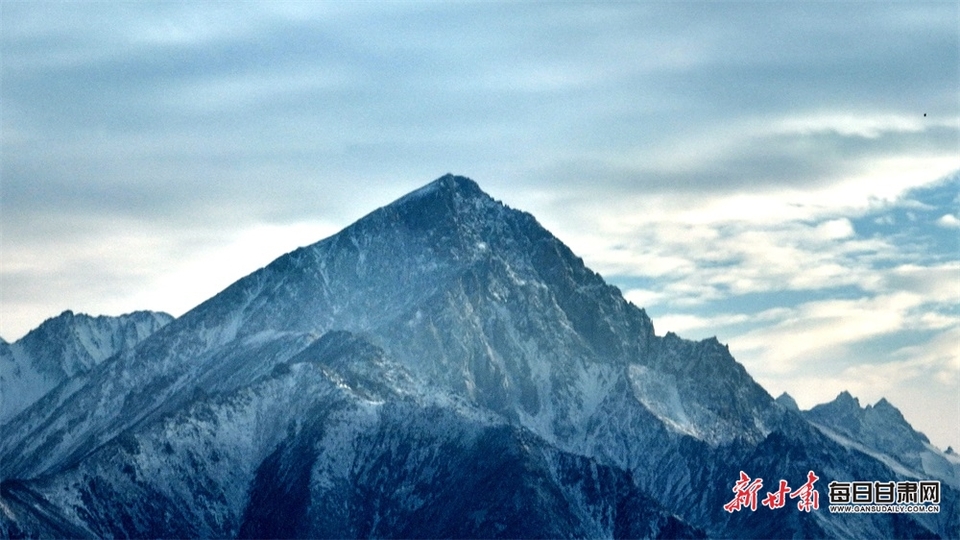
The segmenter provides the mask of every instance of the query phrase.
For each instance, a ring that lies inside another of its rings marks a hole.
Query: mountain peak
[[[404,206],[414,201],[418,201],[428,197],[438,195],[444,199],[456,198],[465,199],[493,199],[484,192],[476,182],[469,178],[449,173],[411,192],[397,200],[389,206],[394,207]]]
[[[859,401],[859,399],[851,395],[848,391],[844,390],[836,397],[833,403],[844,407],[845,408],[855,407],[859,410],[861,407]]]
[[[902,454],[908,450],[919,451],[929,441],[925,435],[914,430],[896,407],[883,398],[875,404],[861,408],[857,399],[844,390],[834,401],[824,404],[818,405],[805,413],[805,417],[820,426],[826,427],[869,447],[894,455]]]
[[[874,406],[875,409],[884,410],[891,410],[899,412],[899,410],[895,407],[885,398],[881,398]]]
[[[874,414],[891,419],[892,420],[902,422],[906,422],[901,412],[897,408],[884,398],[882,398],[872,406],[867,406],[866,409],[868,410],[872,409]]]
[[[776,402],[781,405],[786,409],[799,412],[800,410],[798,405],[792,396],[790,396],[787,392],[783,392],[780,396],[775,399]]]
[[[427,186],[435,185],[443,189],[451,190],[467,194],[478,194],[483,192],[477,183],[468,177],[447,173]]]
[[[838,395],[835,399],[827,403],[817,405],[804,413],[806,417],[817,423],[825,425],[844,433],[859,433],[863,422],[864,410],[861,406],[858,399],[845,390]]]

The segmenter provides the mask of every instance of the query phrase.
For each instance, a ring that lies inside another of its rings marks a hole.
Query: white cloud
[[[840,218],[826,221],[817,226],[817,233],[829,240],[834,240],[852,237],[854,234],[854,230],[852,224],[848,218]]]
[[[769,125],[774,132],[808,135],[825,132],[833,132],[845,136],[853,136],[874,139],[886,133],[916,133],[932,127],[953,127],[957,125],[958,118],[940,118],[935,121],[918,115],[908,116],[900,114],[854,114],[843,112],[835,113],[815,113],[786,117]]]
[[[926,302],[950,305],[955,305],[960,298],[960,259],[948,262],[925,266],[914,264],[903,264],[881,272],[877,272],[882,278],[882,286],[885,290],[910,292],[922,296]]]
[[[939,330],[960,324],[960,317],[948,314],[940,309],[949,309],[960,297],[960,283],[956,280],[960,273],[960,263],[954,262],[931,267],[905,265],[877,272],[883,293],[852,299],[835,299],[806,302],[782,312],[782,318],[773,325],[759,327],[743,335],[731,337],[730,342],[751,358],[763,358],[763,368],[786,372],[799,369],[804,362],[829,358],[833,355],[844,355],[843,350],[869,339],[905,331],[924,331]],[[871,363],[869,358],[862,362]]]
[[[623,292],[624,298],[639,307],[644,308],[658,304],[665,295],[661,292],[636,288],[634,289],[629,289]]]
[[[957,385],[960,380],[960,317],[943,317],[936,321],[932,321],[932,326],[943,328],[944,332],[939,332],[935,337],[922,345],[913,345],[899,348],[892,353],[892,357],[898,359],[898,363],[921,367],[927,375],[933,373],[933,380],[945,385]],[[960,391],[956,395],[960,401]],[[930,325],[931,321],[924,321]]]
[[[945,214],[937,220],[937,225],[946,228],[960,228],[960,220],[955,215],[951,214]]]
[[[781,320],[772,325],[761,326],[742,335],[730,337],[731,351],[747,365],[755,376],[763,376],[773,373],[785,374],[803,371],[805,364],[828,361],[838,357],[850,357],[846,348],[863,341],[899,331],[909,326],[916,327],[923,324],[912,311],[923,303],[920,297],[905,292],[853,300],[827,300],[804,303],[786,312]]]
[[[599,240],[592,242],[584,235],[574,238],[574,249],[603,274],[640,276],[656,279],[655,291],[663,295],[656,299],[661,303],[695,303],[744,294],[791,290],[800,291],[852,286],[867,290],[877,289],[880,277],[871,267],[875,258],[892,256],[896,249],[883,239],[858,239],[848,218],[837,218],[814,224],[797,221],[762,227],[748,222],[685,225],[673,222],[648,224],[631,234],[616,237],[605,243]],[[615,239],[624,246],[616,250],[610,247]],[[578,247],[589,246],[581,252]]]

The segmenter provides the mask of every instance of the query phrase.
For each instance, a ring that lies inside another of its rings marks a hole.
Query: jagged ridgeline
[[[627,301],[529,214],[503,206],[466,178],[448,175],[370,214],[331,237],[278,258],[177,319],[86,369],[71,374],[2,425],[0,533],[6,536],[85,537],[591,537],[950,537],[958,530],[957,485],[945,470],[940,514],[845,515],[784,510],[728,513],[723,508],[741,469],[766,478],[801,479],[814,469],[822,492],[831,480],[906,478],[926,471],[885,459],[884,450],[858,441],[858,435],[818,413],[810,417],[771,398],[716,339],[693,343],[670,333],[659,337],[645,312]],[[20,343],[0,345],[13,364]]]

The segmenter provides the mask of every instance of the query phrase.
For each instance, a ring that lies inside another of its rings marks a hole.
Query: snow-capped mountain
[[[629,302],[528,214],[503,206],[466,178],[448,175],[370,214],[334,236],[288,254],[244,278],[130,349],[65,382],[6,424],[0,447],[3,504],[0,533],[57,536],[563,537],[714,536],[926,536],[957,530],[957,492],[944,489],[945,511],[938,515],[837,515],[791,511],[724,512],[739,471],[796,481],[816,469],[823,491],[831,479],[895,479],[903,474],[861,449],[839,442],[766,393],[716,339],[692,343],[673,334],[658,337],[646,313]]]
[[[895,407],[885,399],[881,399],[874,405],[860,406],[859,400],[846,392],[841,392],[834,401],[816,406],[803,414],[807,419],[823,432],[842,444],[859,449],[888,463],[893,467],[904,470],[904,474],[918,478],[931,478],[940,480],[956,488],[960,488],[960,460],[956,456],[945,453],[933,446],[925,435],[914,430]]]
[[[115,317],[102,316],[96,317],[67,311],[48,320],[12,345],[0,339],[0,425],[35,402],[54,387],[71,377],[86,372],[116,353],[129,349],[172,320],[170,314],[142,311]]]

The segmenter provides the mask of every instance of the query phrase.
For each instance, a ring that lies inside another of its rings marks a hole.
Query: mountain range
[[[467,178],[447,175],[362,218],[334,236],[282,256],[176,319],[150,312],[96,319],[64,312],[13,344],[0,343],[4,411],[0,428],[0,534],[10,537],[573,537],[955,537],[960,529],[960,459],[933,447],[885,400],[863,409],[850,394],[804,412],[787,395],[774,400],[716,339],[690,342],[672,333],[657,336],[652,320],[525,212],[506,207]],[[825,507],[829,481],[940,479],[942,503],[938,514],[831,514]],[[815,470],[823,503],[819,510],[724,510],[741,470],[772,488],[780,478],[798,486]]]

